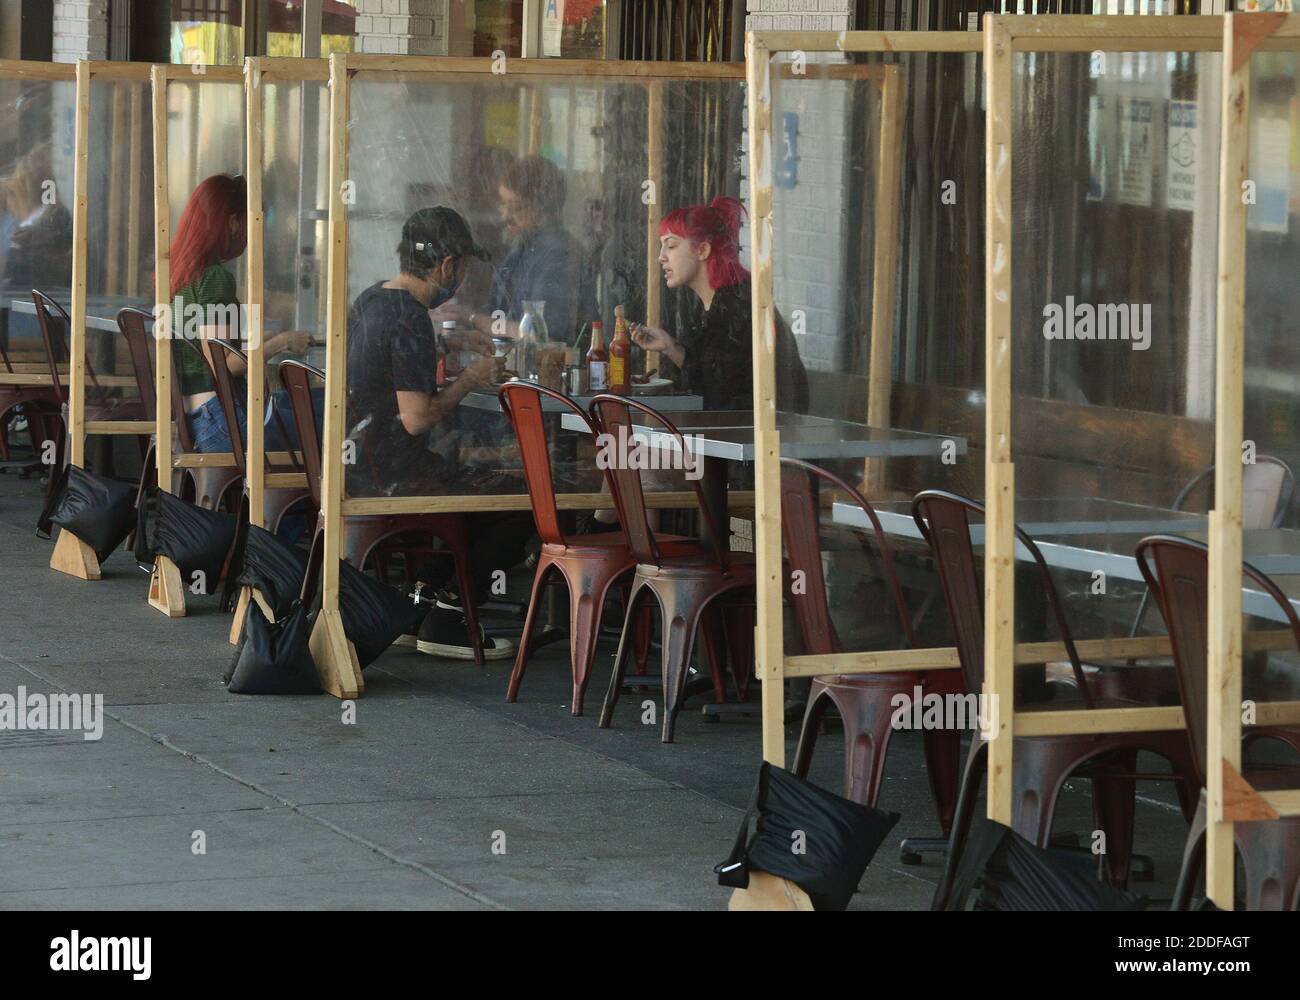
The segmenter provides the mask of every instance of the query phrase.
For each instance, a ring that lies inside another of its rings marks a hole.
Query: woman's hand
[[[683,363],[685,356],[685,351],[665,330],[640,324],[634,323],[630,327],[630,334],[634,342],[646,351],[657,351],[664,354],[675,364],[679,366]]]

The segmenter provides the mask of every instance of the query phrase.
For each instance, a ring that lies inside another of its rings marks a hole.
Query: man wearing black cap
[[[348,437],[356,446],[355,460],[347,467],[347,486],[351,496],[444,495],[458,491],[456,462],[430,450],[430,433],[448,419],[469,391],[492,386],[497,369],[490,338],[476,331],[449,337],[444,349],[477,351],[485,356],[464,369],[454,383],[440,389],[436,383],[440,345],[428,311],[451,298],[463,279],[469,257],[487,259],[462,217],[449,208],[419,209],[405,222],[399,247],[400,274],[364,290],[352,304],[348,318]],[[534,531],[531,516],[519,513],[470,514],[471,553],[479,601],[488,599],[493,570],[509,568],[523,560],[525,545]],[[444,593],[422,626],[417,644],[422,653],[468,659],[473,655],[458,598]],[[485,638],[483,650],[490,660],[512,656],[514,646],[505,640]]]

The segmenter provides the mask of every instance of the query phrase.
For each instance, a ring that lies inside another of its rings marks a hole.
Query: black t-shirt
[[[426,307],[405,289],[389,289],[377,284],[363,291],[354,301],[348,314],[348,436],[356,441],[356,463],[348,468],[348,492],[360,496],[401,492],[401,483],[427,479],[438,459],[429,449],[427,434],[410,435],[401,423],[396,391],[410,391],[436,395],[438,354],[436,333]]]

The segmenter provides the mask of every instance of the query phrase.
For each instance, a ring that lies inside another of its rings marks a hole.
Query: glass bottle
[[[516,371],[521,378],[536,379],[538,375],[538,348],[549,341],[548,332],[544,316],[545,302],[539,300],[523,301],[523,313],[519,326],[519,338]]]

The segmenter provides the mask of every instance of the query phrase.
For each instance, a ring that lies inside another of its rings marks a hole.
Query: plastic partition
[[[206,311],[202,317],[175,314],[176,299],[171,288],[171,242],[182,213],[199,182],[216,174],[241,175],[245,168],[245,140],[243,72],[235,67],[158,65],[152,71],[154,154],[156,401],[156,454],[159,487],[170,490],[175,469],[234,466],[232,453],[177,453],[173,446],[172,422],[187,419],[187,414],[172,412],[172,358],[176,339],[201,337],[203,331],[210,325]],[[184,589],[191,581],[181,581],[177,568],[164,557],[158,557],[150,584],[150,604],[173,618],[184,614]],[[247,304],[243,286],[243,252],[222,264],[235,280],[240,304]]]
[[[749,36],[751,207],[755,230],[752,246],[756,531],[759,587],[757,669],[763,683],[763,754],[771,763],[784,764],[783,679],[957,668],[958,662],[944,623],[942,607],[925,598],[930,586],[909,505],[913,494],[930,487],[981,496],[982,362],[979,333],[983,307],[980,34],[972,32],[870,33],[763,33]],[[801,470],[786,473],[816,484],[806,503],[784,509],[782,457],[807,462],[836,479]],[[817,551],[789,552],[788,568],[782,569],[782,517],[792,528],[815,519]]]
[[[472,321],[481,335],[498,334],[509,348],[505,374],[533,375],[553,385],[568,350],[586,355],[592,322],[602,320],[607,344],[614,332],[615,307],[622,305],[629,320],[682,331],[699,317],[689,292],[667,288],[659,260],[658,220],[674,209],[741,193],[744,75],[737,65],[522,60],[398,58],[336,54],[331,57],[331,140],[329,302],[323,500],[325,527],[324,608],[314,639],[318,662],[335,664],[339,694],[359,690],[340,631],[333,628],[342,517],[375,514],[530,510],[514,436],[490,385],[468,394],[453,383],[477,356],[411,341],[400,355],[352,334],[358,316],[378,299],[406,300],[383,284],[398,276],[404,224],[419,208],[452,208],[464,221],[486,260],[470,254],[449,308],[432,315],[440,324],[450,312],[463,334]],[[610,506],[586,436],[562,428],[558,419],[548,424],[559,505],[570,511]],[[463,395],[451,413],[417,434],[401,422],[394,402],[396,390],[431,391],[443,379],[441,391]],[[693,494],[671,486],[650,499],[661,506],[694,506]],[[666,377],[664,364],[635,350],[632,371]]]

